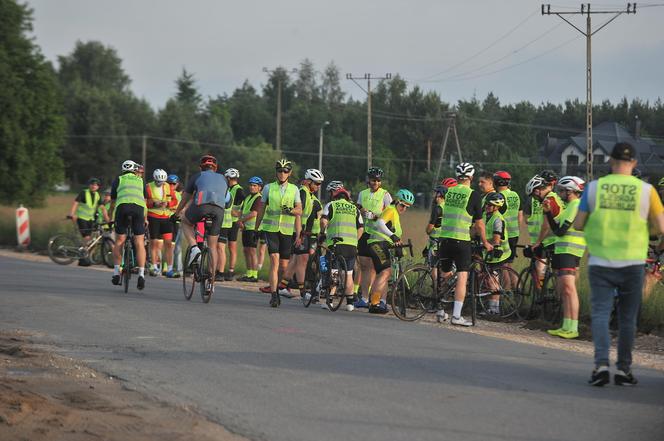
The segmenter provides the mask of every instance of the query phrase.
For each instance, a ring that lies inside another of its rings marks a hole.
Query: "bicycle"
[[[544,320],[551,323],[559,322],[562,311],[562,305],[560,297],[556,289],[556,276],[551,266],[551,252],[545,250],[544,256],[540,257],[533,254],[530,260],[529,266],[523,269],[519,275],[517,287],[523,295],[524,300],[530,300],[529,305],[524,304],[523,314],[523,318],[531,320],[541,317]],[[543,278],[537,268],[538,262],[546,266]]]
[[[207,243],[209,228],[212,222],[210,218],[206,216],[203,219],[204,226],[202,235],[196,227],[194,231],[200,251],[199,257],[189,265],[185,264],[189,261],[193,246],[188,247],[184,257],[185,266],[182,274],[183,286],[183,293],[186,300],[191,300],[197,283],[199,284],[199,290],[203,303],[209,303],[211,299],[213,292],[214,270],[210,270],[210,252]]]
[[[115,243],[111,236],[111,232],[103,227],[110,227],[113,223],[111,222],[95,224],[95,228],[90,231],[91,235],[91,241],[87,244],[83,244],[81,236],[77,234],[64,233],[55,235],[49,239],[47,250],[51,260],[57,264],[64,265],[70,264],[76,260],[88,258],[94,264],[105,264],[108,268],[113,268],[113,262],[112,251]],[[65,219],[73,219],[70,215]]]
[[[305,308],[310,306],[312,303],[316,303],[320,297],[320,260],[323,256],[321,251],[323,247],[317,246],[313,254],[309,256],[305,270],[304,285],[304,294],[302,301]]]
[[[320,297],[325,299],[325,303],[329,311],[334,312],[338,310],[346,297],[345,290],[346,292],[347,275],[348,271],[345,258],[336,254],[336,244],[344,239],[335,236],[330,247],[320,242],[317,248],[325,250],[326,254],[320,257],[326,261],[319,260],[319,274],[318,293]]]

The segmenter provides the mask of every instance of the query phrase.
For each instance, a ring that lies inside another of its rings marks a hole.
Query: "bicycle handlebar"
[[[410,253],[411,257],[414,257],[413,249],[413,245],[411,239],[408,239],[408,242],[405,244],[397,245],[393,244],[392,243],[391,248],[402,248],[400,249],[408,248]]]

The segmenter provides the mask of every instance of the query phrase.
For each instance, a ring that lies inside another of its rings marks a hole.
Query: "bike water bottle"
[[[328,270],[327,260],[325,256],[320,256],[319,259],[319,264],[320,272],[322,273],[326,273]]]

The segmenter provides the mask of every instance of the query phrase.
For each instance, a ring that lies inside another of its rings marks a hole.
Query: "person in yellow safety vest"
[[[320,221],[320,234],[318,238],[320,242],[324,242],[326,246],[330,247],[334,245],[335,254],[344,259],[346,268],[345,294],[346,300],[346,311],[354,311],[354,300],[353,274],[357,252],[357,246],[364,229],[362,217],[358,208],[351,201],[351,192],[342,186],[329,192],[331,201],[325,205]],[[331,274],[339,270],[328,259],[328,270]],[[304,293],[303,300],[306,304],[308,300],[305,296],[311,296],[311,293]],[[321,301],[321,307],[327,308],[327,304]],[[335,243],[332,241],[337,238],[341,240]]]
[[[415,201],[413,193],[406,189],[401,189],[396,193],[394,202],[388,206],[375,221],[372,231],[368,240],[368,244],[376,276],[371,286],[369,297],[370,302],[369,313],[378,314],[384,314],[388,312],[387,304],[388,282],[392,274],[391,259],[391,248],[401,245],[401,240],[403,233],[400,217]],[[402,249],[397,248],[394,253],[402,254]]]
[[[556,189],[561,198],[566,205],[557,217],[552,214],[549,202],[545,200],[542,207],[552,231],[557,236],[554,245],[554,254],[552,258],[552,268],[557,272],[556,289],[562,301],[563,313],[562,327],[546,331],[551,335],[569,339],[578,337],[579,300],[576,285],[576,277],[581,258],[585,252],[586,244],[583,233],[574,229],[572,224],[577,214],[581,195],[583,191],[585,182],[580,178],[573,176],[565,176],[558,181]]]
[[[508,264],[514,261],[517,256],[517,244],[519,240],[520,232],[520,226],[523,221],[523,212],[521,200],[519,194],[511,189],[510,186],[512,177],[507,171],[496,171],[493,176],[494,183],[496,191],[500,193],[505,197],[506,203],[501,212],[507,224],[507,229],[509,234],[508,241],[511,252],[510,256],[507,260]]]
[[[149,272],[150,276],[158,276],[161,270],[161,262],[162,250],[164,251],[165,259],[168,267],[168,271],[173,271],[173,224],[170,220],[172,213],[171,209],[172,201],[171,187],[167,182],[167,173],[162,169],[155,169],[153,173],[154,180],[146,185],[147,197],[146,203],[148,210],[148,222],[150,237],[150,251],[152,266]]]
[[[228,186],[229,192],[231,199],[231,208],[225,211],[220,233],[219,235],[218,252],[219,259],[217,276],[217,281],[230,281],[234,279],[235,266],[237,259],[237,242],[239,230],[238,220],[245,197],[244,189],[240,186],[238,182],[240,175],[239,171],[234,168],[228,168],[224,173]],[[228,264],[229,262],[229,271],[225,272],[226,263],[227,259],[226,254],[226,247],[228,247],[229,253]]]
[[[377,219],[386,208],[390,206],[392,202],[392,198],[390,194],[386,189],[382,188],[382,180],[385,172],[379,167],[372,167],[367,172],[367,188],[359,192],[357,201],[357,205],[363,218],[365,226],[363,235],[360,239],[358,246],[358,253],[360,266],[360,270],[355,276],[356,308],[368,308],[369,305],[363,296],[367,297],[370,289],[376,275],[371,255],[372,255],[368,242],[371,234],[374,230],[373,227]]]
[[[472,326],[471,322],[464,319],[461,315],[462,308],[466,295],[468,275],[471,263],[471,227],[478,236],[487,251],[491,251],[494,247],[487,241],[481,203],[482,196],[470,186],[475,173],[475,167],[469,163],[460,163],[455,168],[456,177],[458,185],[448,189],[443,208],[444,213],[441,225],[441,242],[439,248],[440,267],[446,278],[451,277],[452,267],[456,266],[457,281],[455,287],[455,299],[450,322],[454,325],[465,326]],[[439,310],[437,313],[438,321],[445,321],[449,315],[443,310]]]
[[[427,260],[431,269],[431,276],[434,281],[440,282],[438,279],[438,267],[439,259],[438,257],[439,243],[441,239],[440,230],[443,213],[443,207],[445,199],[445,195],[449,188],[457,185],[456,179],[452,178],[447,178],[442,180],[440,185],[436,186],[434,190],[434,199],[429,221],[425,231],[429,237],[429,241],[426,250],[426,255],[424,256]]]
[[[95,217],[97,222],[101,222],[108,223],[110,220],[110,213],[111,197],[110,199],[111,192],[110,187],[103,192],[102,198],[99,203]]]
[[[145,265],[146,261],[145,238],[145,224],[147,211],[146,200],[148,196],[143,180],[139,174],[140,165],[131,160],[125,160],[122,165],[122,174],[113,181],[111,188],[111,211],[113,215],[116,240],[113,250],[114,267],[112,281],[113,285],[120,285],[120,266],[122,258],[122,250],[127,237],[127,231],[131,219],[131,226],[134,236],[134,248],[136,252],[136,257],[138,273],[137,288],[141,291],[145,286]]]
[[[80,192],[75,199],[70,210],[69,216],[77,227],[85,243],[89,242],[92,232],[95,228],[95,219],[97,210],[100,204],[101,197],[99,193],[100,181],[98,178],[91,178],[88,182],[88,187]]]
[[[270,307],[278,307],[280,303],[280,297],[277,289],[279,281],[288,264],[293,245],[299,246],[301,241],[301,227],[302,203],[298,189],[295,185],[287,182],[292,172],[292,162],[284,158],[277,161],[275,165],[276,175],[276,181],[266,185],[262,192],[263,204],[258,213],[256,223],[258,227],[262,226],[266,240],[271,264],[269,279],[269,288],[271,292]],[[296,233],[294,242],[293,233]]]
[[[252,176],[248,182],[249,195],[245,197],[242,206],[241,214],[238,220],[238,224],[242,232],[242,241],[247,271],[245,275],[237,280],[247,282],[258,282],[257,252],[258,238],[259,234],[256,230],[256,218],[262,204],[262,197],[261,193],[263,186],[263,179],[257,176]]]
[[[506,198],[504,194],[497,191],[485,195],[484,200],[485,220],[487,240],[493,245],[493,250],[485,253],[484,257],[485,261],[491,268],[499,271],[501,266],[506,264],[509,260],[511,256],[511,248],[509,244],[509,224],[500,211],[507,205]],[[500,314],[500,295],[490,295],[487,301],[488,305],[487,314],[495,316]],[[494,293],[501,288],[498,279],[491,276],[486,279],[488,288]],[[514,280],[512,286],[516,286],[519,280]]]
[[[649,225],[656,234],[664,233],[664,207],[653,186],[630,175],[637,162],[637,151],[630,143],[616,143],[610,155],[611,173],[586,185],[573,226],[576,230],[583,231],[589,253],[588,274],[591,292],[591,317],[592,335],[595,349],[594,362],[595,366],[588,384],[601,387],[610,381],[609,352],[611,341],[609,330],[609,320],[616,295],[617,299],[618,335],[616,372],[613,379],[616,385],[636,385],[637,380],[631,371],[633,345],[636,332],[636,323],[641,302],[644,277],[644,262],[648,253]],[[657,247],[658,255],[664,248],[664,244],[661,240]]]
[[[171,217],[171,221],[173,225],[173,268],[170,272],[166,266],[166,277],[171,278],[177,278],[181,277],[182,262],[181,261],[182,256],[181,237],[179,229],[179,221],[174,221]],[[167,178],[167,184],[170,186],[171,200],[169,207],[172,216],[175,212],[182,198],[181,184],[178,176],[174,174],[170,174]],[[164,269],[162,264],[162,270]]]

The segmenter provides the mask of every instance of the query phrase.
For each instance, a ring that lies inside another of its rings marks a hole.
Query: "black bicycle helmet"
[[[381,168],[377,167],[372,167],[368,170],[367,175],[367,177],[371,179],[382,179],[384,172]]]

